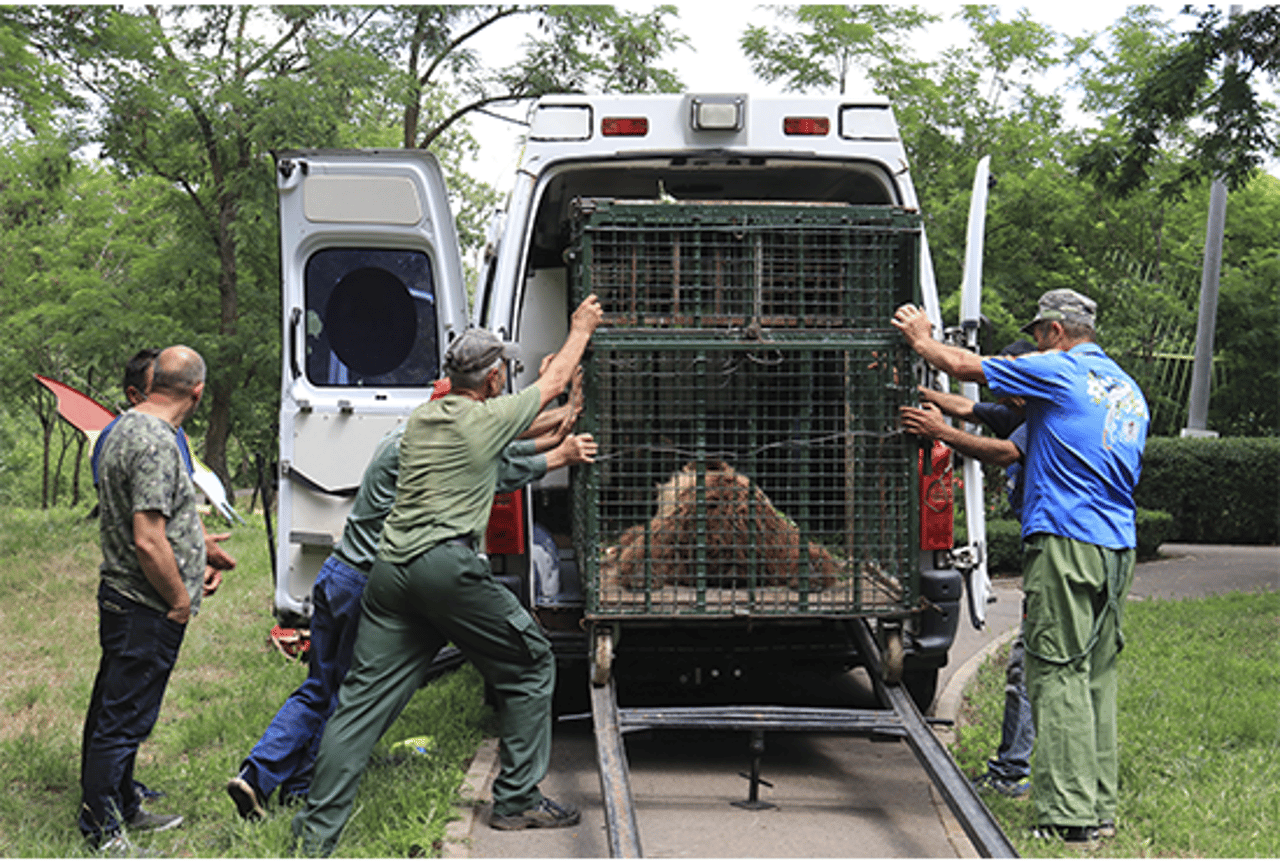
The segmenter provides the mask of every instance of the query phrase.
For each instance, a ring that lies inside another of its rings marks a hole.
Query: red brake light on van
[[[646,136],[648,131],[648,120],[644,117],[604,117],[601,122],[601,132],[603,136]]]
[[[784,135],[798,135],[825,136],[830,132],[830,120],[826,117],[785,117],[784,122]]]

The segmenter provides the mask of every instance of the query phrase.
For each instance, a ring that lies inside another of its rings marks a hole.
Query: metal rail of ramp
[[[589,683],[599,775],[611,857],[634,858],[643,857],[623,735],[645,729],[716,729],[751,732],[753,757],[749,800],[737,804],[746,808],[758,803],[759,763],[765,732],[838,732],[861,736],[905,739],[981,857],[1014,858],[1017,852],[973,787],[931,729],[903,685],[887,685],[881,679],[879,650],[865,620],[857,621],[855,631],[883,710],[758,706],[674,707],[618,708],[615,680],[610,672],[600,684]]]

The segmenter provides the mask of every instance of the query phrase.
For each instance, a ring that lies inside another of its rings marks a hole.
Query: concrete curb
[[[998,636],[966,661],[950,678],[934,709],[935,716],[950,722],[944,726],[934,725],[935,736],[949,749],[955,740],[955,730],[965,690],[979,669],[986,660],[1016,637],[1019,627],[1014,627]],[[955,851],[957,858],[977,858],[978,853],[962,827],[938,792],[932,782],[929,787],[930,798],[948,839]]]
[[[487,811],[492,803],[491,792],[492,782],[500,767],[498,752],[499,741],[495,738],[486,738],[479,747],[469,767],[460,789],[463,800],[458,806],[460,818],[448,823],[441,857],[455,859],[471,857],[471,836],[476,825],[487,821]]]
[[[951,726],[938,726],[935,731],[944,744],[950,745],[954,740],[954,725],[957,721],[965,690],[981,666],[989,657],[1016,637],[1019,627],[1014,627],[1001,634],[968,659],[950,678],[943,692],[938,698],[934,712],[936,717],[950,722]]]

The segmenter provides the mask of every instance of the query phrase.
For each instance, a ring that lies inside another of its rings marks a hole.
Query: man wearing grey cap
[[[455,644],[484,677],[495,697],[501,735],[500,772],[493,784],[493,827],[508,829],[575,825],[581,817],[575,808],[545,799],[537,788],[549,764],[555,664],[550,645],[536,621],[511,592],[494,579],[478,545],[486,530],[501,453],[568,384],[603,313],[594,294],[574,310],[567,339],[535,383],[517,394],[502,395],[513,350],[490,332],[472,328],[457,338],[445,354],[444,371],[451,383],[450,394],[417,407],[409,418],[402,440],[395,502],[384,524],[377,559],[369,573],[352,665],[339,694],[339,706],[326,728],[306,806],[291,824],[305,854],[331,854],[349,816],[359,782],[373,746],[422,683],[431,661],[446,641]]]
[[[1116,657],[1122,645],[1121,612],[1133,575],[1136,541],[1134,489],[1138,481],[1149,421],[1148,407],[1138,385],[1095,344],[1095,302],[1074,290],[1057,289],[1040,296],[1037,315],[1025,328],[1042,352],[1016,359],[988,358],[933,340],[930,321],[913,305],[900,306],[892,320],[914,350],[929,363],[957,379],[986,383],[997,396],[1024,398],[1028,440],[1022,521],[1027,683],[1037,735],[1031,779],[1038,834],[1082,843],[1114,833],[1118,784],[1116,721]]]

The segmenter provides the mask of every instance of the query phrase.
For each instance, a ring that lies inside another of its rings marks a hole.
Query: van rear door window
[[[312,385],[336,387],[421,387],[430,385],[438,376],[437,317],[432,266],[429,256],[423,251],[352,248],[330,248],[315,252],[305,264],[307,376]]]

